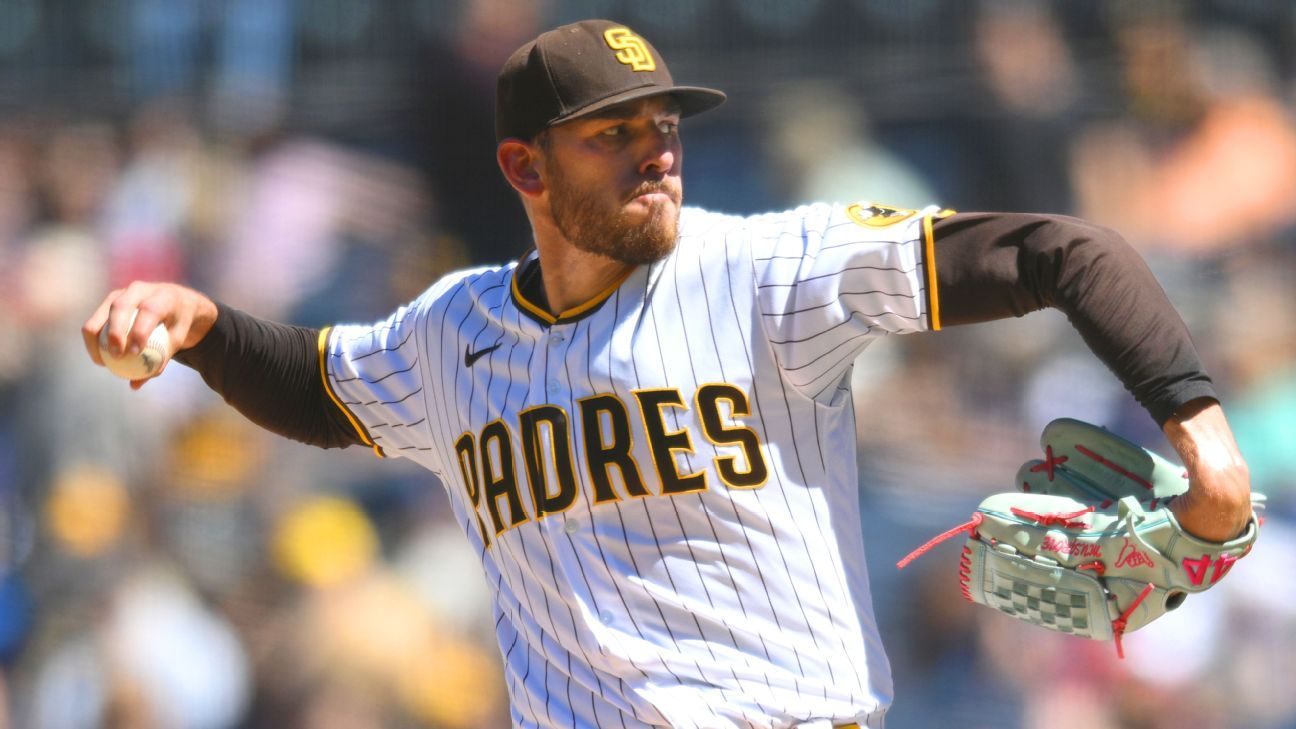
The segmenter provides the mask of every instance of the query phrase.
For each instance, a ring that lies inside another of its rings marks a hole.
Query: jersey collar
[[[524,255],[515,269],[511,285],[511,296],[514,302],[525,315],[543,325],[550,326],[575,322],[588,316],[600,308],[637,268],[628,268],[625,273],[618,277],[605,289],[584,303],[555,315],[549,312],[541,274],[538,252],[533,248]]]

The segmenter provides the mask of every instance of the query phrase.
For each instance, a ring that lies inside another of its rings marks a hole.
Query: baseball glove
[[[1046,459],[1027,461],[1016,474],[1021,493],[1001,493],[985,498],[969,521],[929,541],[898,564],[900,569],[936,544],[964,531],[968,533],[958,571],[963,597],[1049,629],[1088,638],[1115,641],[1118,656],[1124,657],[1120,638],[1178,607],[1189,593],[1203,591],[1216,584],[1253,545],[1259,529],[1254,516],[1241,536],[1222,544],[1201,540],[1183,531],[1167,506],[1173,497],[1186,491],[1189,483],[1182,468],[1099,427],[1069,418],[1051,422],[1040,436]]]

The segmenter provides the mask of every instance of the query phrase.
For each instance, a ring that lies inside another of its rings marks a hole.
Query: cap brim
[[[677,99],[681,108],[681,117],[688,117],[715,108],[725,101],[727,97],[723,92],[703,87],[687,86],[645,86],[618,93],[551,120],[549,126],[566,122],[592,115],[615,105],[644,98],[669,94]]]

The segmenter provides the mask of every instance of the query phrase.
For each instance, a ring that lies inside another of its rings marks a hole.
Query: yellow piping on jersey
[[[372,447],[376,455],[380,457],[386,457],[381,449],[369,436],[361,425],[343,404],[330,385],[325,364],[328,337],[331,331],[331,327],[325,327],[320,332],[317,345],[319,368],[324,388],[330,399],[345,416],[365,445]]]
[[[931,330],[936,331],[941,329],[936,264],[934,246],[934,236],[932,224],[933,216],[929,215],[923,218],[923,230],[925,246],[925,253],[928,283]]]
[[[514,299],[528,312],[545,323],[552,325],[562,320],[576,317],[600,305],[615,292],[636,268],[631,266],[614,280],[609,286],[588,301],[573,308],[561,312],[556,316],[530,302],[523,296],[518,283],[517,269],[514,272],[511,287]]]

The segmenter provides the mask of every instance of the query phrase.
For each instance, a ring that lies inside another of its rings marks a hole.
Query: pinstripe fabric
[[[334,391],[386,455],[413,458],[438,475],[496,593],[495,621],[516,727],[786,727],[811,720],[879,727],[892,695],[889,670],[873,617],[859,524],[853,414],[847,383],[853,357],[878,336],[927,329],[921,215],[882,228],[862,225],[834,206],[818,205],[746,219],[685,209],[677,251],[654,265],[638,268],[603,301],[574,319],[546,325],[520,307],[511,287],[519,263],[449,275],[383,323],[334,327],[326,346],[325,368]]]

